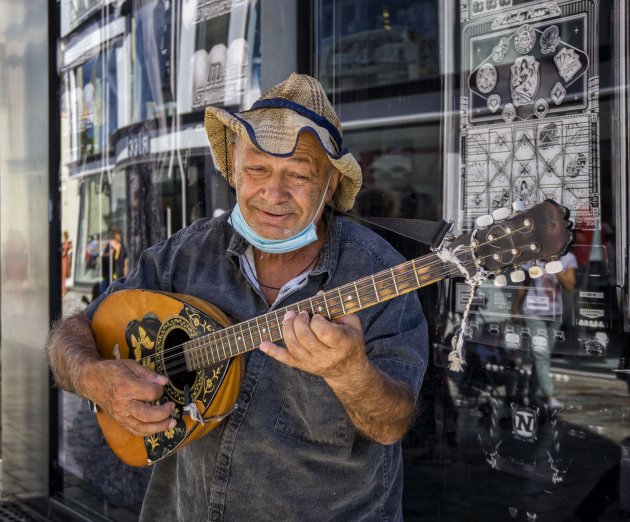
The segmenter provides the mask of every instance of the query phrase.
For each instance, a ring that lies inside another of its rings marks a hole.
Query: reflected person
[[[571,292],[575,288],[577,263],[575,255],[569,252],[560,259],[564,270],[555,274],[545,273],[541,278],[529,278],[529,285],[520,287],[516,297],[513,311],[515,315],[522,314],[526,324],[531,333],[531,341],[536,377],[546,405],[551,409],[557,409],[563,406],[555,397],[550,371],[550,348],[555,336],[555,332],[561,330],[563,313],[563,292]]]

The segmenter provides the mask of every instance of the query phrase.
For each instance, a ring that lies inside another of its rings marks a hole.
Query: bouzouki
[[[263,340],[277,342],[282,339],[282,319],[287,311],[305,311],[333,320],[451,277],[465,277],[468,281],[476,274],[498,274],[502,269],[535,260],[550,259],[549,270],[559,271],[557,258],[566,252],[571,240],[568,210],[548,199],[525,212],[516,213],[500,221],[486,219],[483,227],[455,238],[449,238],[432,253],[412,260],[238,324],[231,324],[227,316],[216,307],[196,297],[148,290],[124,290],[109,295],[98,307],[92,319],[91,326],[100,355],[103,359],[130,358],[170,378],[160,402],[171,401],[176,405],[172,416],[178,421],[173,429],[148,436],[132,436],[97,406],[97,419],[107,442],[121,460],[132,466],[147,466],[165,458],[212,430],[237,407],[237,400],[244,371],[243,354],[257,348]],[[505,278],[501,275],[495,279],[495,283]],[[538,274],[530,271],[533,278]]]

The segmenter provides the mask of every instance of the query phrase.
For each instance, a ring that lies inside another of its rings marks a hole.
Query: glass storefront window
[[[457,278],[419,291],[430,326],[431,353],[416,422],[403,443],[405,458],[404,519],[409,520],[617,520],[623,451],[628,449],[628,381],[617,372],[629,343],[619,298],[626,291],[618,219],[624,204],[615,147],[629,136],[614,134],[615,96],[626,85],[612,59],[619,43],[618,1],[463,0],[446,3],[435,0],[317,0],[304,26],[312,25],[312,74],[320,79],[344,126],[344,142],[362,166],[364,182],[352,212],[355,218],[392,217],[454,221],[458,235],[474,229],[477,218],[520,200],[528,207],[550,197],[569,208],[575,236],[561,273],[511,281],[499,288],[490,280],[479,287],[469,307],[469,322],[461,329],[471,287]],[[259,96],[265,60],[284,60],[283,49],[273,56],[261,56],[261,0],[186,0],[126,2],[61,0],[63,188],[68,207],[62,225],[74,240],[72,284],[63,301],[66,315],[100,294],[113,274],[103,255],[115,229],[120,230],[131,270],[143,249],[164,240],[195,220],[229,211],[236,199],[212,164],[202,124],[204,107],[209,104],[244,110]],[[150,470],[127,469],[110,452],[92,415],[78,398],[64,393],[60,458],[64,474],[64,502],[84,512],[119,520],[136,519]],[[425,253],[426,247],[373,226],[409,259]],[[453,338],[464,334],[465,367],[459,374],[448,369]]]
[[[85,181],[80,188],[81,202],[77,243],[77,255],[75,273],[75,281],[80,284],[91,284],[98,283],[102,276],[101,271],[101,254],[105,246],[106,234],[109,228],[108,224],[111,192],[109,182],[99,176]]]
[[[468,322],[462,332],[460,322],[470,300],[470,286],[456,279],[419,292],[429,322],[432,354],[421,395],[418,420],[404,442],[406,479],[403,501],[406,520],[470,520],[479,512],[488,520],[623,520],[617,511],[625,495],[619,478],[623,448],[628,448],[628,381],[614,370],[623,365],[628,342],[617,290],[619,267],[615,242],[619,235],[614,217],[625,199],[612,188],[623,187],[627,173],[614,157],[615,93],[624,88],[626,79],[615,74],[610,48],[619,45],[616,2],[460,1],[455,12],[437,2],[355,2],[347,0],[321,0],[315,3],[315,72],[328,91],[345,128],[344,140],[363,167],[364,185],[353,211],[356,215],[454,219],[458,234],[475,228],[477,218],[520,200],[527,208],[550,197],[569,209],[574,225],[574,239],[560,273],[531,278],[524,263],[525,279],[510,275],[517,267],[506,269],[507,286],[497,287],[492,280],[480,286],[470,306]],[[417,257],[423,248],[386,230],[376,229],[408,257]],[[461,373],[448,369],[453,340],[463,334],[465,363]]]
[[[347,131],[344,140],[361,165],[364,177],[363,188],[354,210],[360,215],[373,216],[393,216],[423,219],[436,219],[441,215],[440,150],[439,124],[371,128]],[[390,203],[383,202],[383,208],[379,210],[373,206],[378,204],[379,198],[386,198]]]
[[[132,32],[133,48],[133,110],[132,123],[140,122],[156,118],[161,121],[162,128],[167,124],[164,118],[171,116],[173,111],[172,66],[172,32],[173,2],[153,0],[148,2],[134,3],[133,15],[131,19],[134,28]]]
[[[440,77],[438,31],[438,2],[433,0],[384,2],[374,1],[337,1],[329,0],[317,2],[317,32],[318,76],[325,89],[336,96],[352,91],[367,90],[380,93],[380,96],[390,96],[395,92],[403,92],[408,85],[421,79]]]
[[[182,23],[178,77],[178,110],[180,114],[202,112],[208,104],[237,108],[241,106],[249,106],[260,94],[260,2],[256,0],[234,0],[230,2],[215,2],[207,0],[182,0]]]
[[[109,155],[109,137],[118,127],[119,108],[118,103],[118,84],[117,61],[121,51],[120,44],[104,42],[90,49],[85,60],[85,55],[78,54],[77,50],[86,45],[85,41],[100,37],[108,31],[99,25],[91,25],[84,35],[68,42],[68,52],[81,58],[78,62],[71,62],[62,77],[62,89],[64,116],[67,120],[64,131],[67,135],[67,149],[64,153],[72,163],[79,164],[97,158],[101,155]]]

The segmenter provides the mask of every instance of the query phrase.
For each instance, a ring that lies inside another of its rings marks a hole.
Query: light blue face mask
[[[329,176],[327,185],[317,210],[310,222],[304,229],[289,238],[276,240],[265,238],[254,231],[247,223],[241,211],[238,201],[235,206],[228,221],[239,235],[245,239],[254,247],[259,250],[267,253],[278,254],[290,252],[299,249],[312,243],[317,240],[317,234],[315,224],[315,218],[319,212],[324,202],[329,183],[331,178],[332,172]]]

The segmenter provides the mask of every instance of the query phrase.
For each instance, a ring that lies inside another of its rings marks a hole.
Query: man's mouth
[[[280,223],[288,219],[291,214],[287,212],[272,212],[261,209],[257,209],[257,210],[262,220],[272,223]]]

